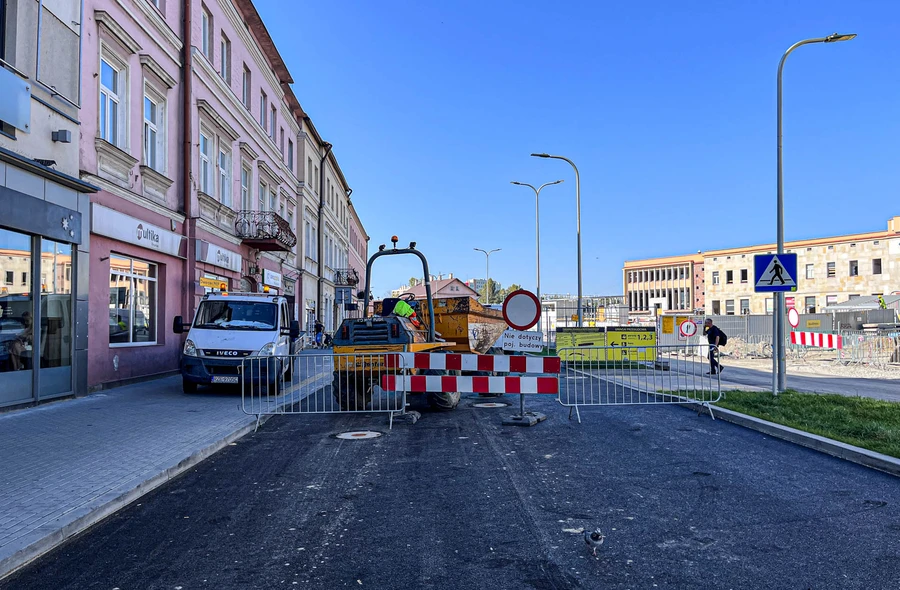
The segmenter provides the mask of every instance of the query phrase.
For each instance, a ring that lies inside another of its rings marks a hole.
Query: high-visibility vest
[[[402,300],[398,300],[393,309],[393,313],[401,317],[409,318],[415,314],[415,310],[406,302]]]

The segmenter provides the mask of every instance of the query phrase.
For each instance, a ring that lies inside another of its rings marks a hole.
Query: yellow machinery
[[[415,241],[407,248],[396,248],[397,236],[391,238],[394,248],[387,250],[383,244],[367,263],[365,287],[371,286],[371,272],[374,261],[381,256],[408,254],[417,256],[423,265],[427,301],[417,301],[413,295],[402,298],[416,310],[416,315],[422,320],[418,329],[409,319],[391,314],[398,299],[387,299],[373,303],[373,315],[368,315],[369,293],[360,294],[364,301],[363,318],[345,319],[333,336],[334,368],[333,394],[343,409],[363,409],[371,400],[373,387],[377,386],[381,375],[398,371],[385,360],[385,353],[400,352],[487,352],[498,340],[506,328],[501,312],[483,306],[472,298],[464,297],[436,300],[432,297],[430,277],[426,257],[415,248]],[[440,408],[453,410],[459,402],[460,393],[427,393],[430,404]],[[445,371],[425,370],[426,374],[445,374]]]

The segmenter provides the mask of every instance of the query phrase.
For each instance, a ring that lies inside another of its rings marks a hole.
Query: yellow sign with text
[[[204,277],[199,278],[199,284],[201,287],[215,289],[220,289],[224,290],[227,289],[227,284],[219,279],[210,278]]]
[[[820,328],[821,326],[821,320],[806,320],[806,327],[809,328]]]
[[[557,334],[557,355],[564,361],[592,361],[596,362],[627,361],[639,362],[656,360],[657,333],[654,327],[625,327],[587,328],[560,328]]]
[[[674,334],[675,319],[673,316],[663,316],[662,319],[662,334]]]

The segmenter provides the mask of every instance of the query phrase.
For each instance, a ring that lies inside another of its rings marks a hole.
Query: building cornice
[[[149,54],[140,54],[140,62],[145,69],[149,70],[153,74],[170,89],[174,88],[177,83],[176,79],[172,76]]]
[[[81,175],[82,180],[89,182],[100,189],[146,209],[161,216],[171,219],[179,223],[184,223],[186,217],[181,213],[150,200],[143,196],[133,192],[94,174],[82,170]]]
[[[115,20],[108,12],[101,10],[95,10],[94,15],[95,20],[100,26],[104,27],[113,38],[126,49],[132,53],[140,52],[142,48],[138,42],[122,27]]]
[[[171,29],[158,13],[156,8],[149,5],[148,0],[132,0],[133,4],[143,13],[147,21],[151,23],[153,30],[138,19],[134,13],[120,0],[115,0],[118,5],[165,54],[180,68],[181,64],[180,54],[183,44],[179,38]],[[160,39],[167,41],[169,45],[164,44]]]
[[[237,142],[240,137],[239,132],[232,127],[213,107],[209,102],[204,99],[197,99],[196,103],[199,111],[208,118],[212,120],[228,138],[232,144]]]

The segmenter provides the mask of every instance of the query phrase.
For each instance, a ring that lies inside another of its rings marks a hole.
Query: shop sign
[[[95,203],[92,206],[92,220],[91,231],[96,234],[106,236],[124,242],[179,257],[184,257],[181,253],[184,236],[168,231],[146,222]]]
[[[281,274],[267,269],[263,269],[263,283],[271,287],[280,288],[282,287],[282,276]]]
[[[241,271],[242,258],[240,254],[201,240],[197,242],[197,261],[206,263],[237,272]]]

